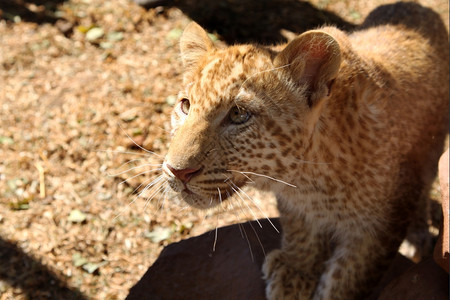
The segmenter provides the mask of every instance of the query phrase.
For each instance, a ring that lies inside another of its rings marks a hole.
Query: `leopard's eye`
[[[188,115],[190,107],[190,102],[187,98],[183,98],[180,102],[180,108],[182,112],[186,115]]]
[[[248,111],[242,108],[236,106],[232,108],[231,109],[229,113],[229,117],[232,123],[235,124],[242,124],[248,121],[251,115]]]

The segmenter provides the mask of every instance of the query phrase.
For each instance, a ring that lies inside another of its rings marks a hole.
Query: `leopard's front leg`
[[[310,299],[313,295],[323,270],[323,263],[326,258],[326,249],[322,235],[312,231],[302,219],[297,216],[291,218],[287,216],[283,216],[281,220],[283,231],[282,247],[269,253],[264,263],[263,268],[264,277],[266,281],[266,296],[270,300]]]
[[[283,236],[281,249],[270,252],[263,266],[263,271],[266,282],[266,295],[269,300],[277,299],[312,299],[317,300],[340,299],[344,300],[361,299],[369,294],[387,265],[395,254],[401,239],[395,235],[389,234],[393,229],[382,226],[378,228],[373,226],[366,228],[351,226],[346,229],[334,227],[334,234],[317,231],[299,215],[289,216],[285,211],[280,219],[283,227]],[[332,235],[333,240],[329,241]]]
[[[369,233],[350,236],[341,239],[328,261],[325,263],[325,267],[312,298],[314,300],[340,300],[363,299],[368,296],[395,255],[400,240],[382,233],[375,237]]]
[[[310,299],[313,292],[317,284],[318,280],[317,276],[311,276],[291,264],[292,259],[289,254],[279,249],[278,249],[271,252],[267,257],[263,267],[266,283],[266,295],[269,300],[280,299],[288,300],[301,299]]]

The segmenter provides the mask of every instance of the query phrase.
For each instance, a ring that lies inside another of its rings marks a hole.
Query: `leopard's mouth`
[[[235,193],[239,193],[240,188],[244,181],[237,178],[231,172],[227,172],[223,169],[214,173],[222,176],[205,176],[201,174],[192,177],[189,181],[185,182],[178,178],[171,172],[163,167],[165,177],[172,190],[179,194],[183,200],[190,206],[200,209],[209,209],[220,205],[229,198],[231,198]]]

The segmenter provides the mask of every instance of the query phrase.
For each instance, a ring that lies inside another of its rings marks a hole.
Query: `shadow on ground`
[[[280,33],[282,29],[298,34],[323,25],[334,25],[345,30],[353,29],[355,25],[347,22],[333,13],[325,10],[320,10],[307,2],[295,0],[220,0],[216,1],[204,0],[133,0],[137,3],[143,4],[143,6],[149,8],[161,5],[177,7],[199,24],[210,32],[218,32],[227,43],[249,43],[256,42],[266,44],[285,42],[286,38]]]
[[[16,21],[18,16],[22,21],[34,22],[39,24],[46,23],[54,23],[59,19],[55,14],[58,5],[62,4],[66,0],[0,0],[0,19],[4,19],[10,21]]]
[[[29,299],[53,299],[82,300],[88,299],[79,291],[72,289],[66,286],[62,279],[62,275],[57,274],[43,265],[36,259],[26,254],[14,243],[0,238],[0,280],[15,288],[20,288]]]

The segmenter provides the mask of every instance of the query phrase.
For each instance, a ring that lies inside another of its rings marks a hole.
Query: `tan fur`
[[[252,45],[240,45],[222,49],[215,48],[202,28],[194,23],[187,28],[181,41],[182,57],[186,67],[185,86],[173,115],[173,137],[163,168],[170,185],[190,204],[203,209],[219,204],[251,179],[259,188],[272,190],[276,194],[283,228],[282,248],[269,254],[263,267],[269,299],[358,299],[367,294],[397,250],[422,194],[427,191],[434,174],[445,136],[448,131],[449,73],[448,35],[437,14],[416,4],[400,3],[379,8],[373,12],[359,30],[347,35],[334,27],[326,27],[300,35],[282,50]],[[243,123],[233,123],[228,113],[236,108]],[[180,105],[183,101],[190,106],[187,113]]]

